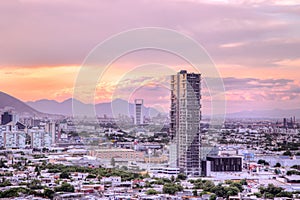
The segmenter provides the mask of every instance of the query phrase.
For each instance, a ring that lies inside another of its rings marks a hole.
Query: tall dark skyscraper
[[[188,175],[200,175],[200,135],[201,105],[200,101],[201,99],[201,74],[189,73],[188,74],[186,70],[182,70],[175,75],[171,75],[171,106],[170,117],[171,121],[170,128],[170,133],[173,141],[176,145],[176,164],[180,169],[184,173]]]
[[[12,121],[13,121],[13,115],[8,112],[4,112],[1,116],[1,125],[5,125]]]

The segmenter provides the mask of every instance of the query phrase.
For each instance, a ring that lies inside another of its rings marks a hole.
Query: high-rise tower
[[[139,125],[143,124],[143,116],[142,109],[143,103],[143,99],[135,99],[135,107],[134,112],[135,110],[134,115],[135,115],[134,117],[134,121],[135,125]]]
[[[201,74],[189,73],[188,74],[186,70],[182,70],[175,75],[171,75],[171,107],[170,116],[171,120],[170,129],[171,138],[176,145],[176,155],[177,159],[176,163],[182,172],[188,175],[200,175],[200,138],[201,102],[200,104],[201,96]]]
[[[7,111],[5,112],[1,115],[1,125],[5,125],[8,124],[8,123],[13,121],[15,124],[17,121],[16,115],[15,115],[10,112]]]

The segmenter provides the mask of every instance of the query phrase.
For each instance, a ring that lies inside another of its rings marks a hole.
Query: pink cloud
[[[1,90],[6,90],[18,97],[28,100],[44,95],[45,88],[50,89],[47,98],[55,98],[62,99],[68,97],[71,93],[76,73],[72,66],[80,66],[84,59],[95,46],[112,35],[128,29],[147,26],[155,26],[173,29],[192,37],[205,47],[220,70],[224,77],[244,78],[249,77],[253,78],[252,82],[247,82],[242,85],[227,84],[229,105],[234,109],[242,108],[241,102],[245,101],[253,106],[256,99],[262,100],[258,106],[267,106],[279,107],[285,102],[296,102],[299,98],[297,91],[300,85],[294,81],[299,79],[300,68],[298,68],[300,47],[300,11],[300,6],[296,0],[282,1],[278,0],[266,1],[261,0],[243,1],[217,0],[213,1],[199,0],[157,1],[114,1],[46,0],[42,1],[32,0],[13,0],[0,2],[0,11],[2,15],[0,19],[1,32],[0,43],[0,56]],[[144,63],[155,62],[174,67],[174,72],[178,71],[182,65],[187,67],[187,63],[171,55],[166,55],[161,52],[138,52],[134,55],[128,55],[117,62],[110,72],[111,76],[100,83],[98,87],[96,101],[105,101],[111,97],[121,76],[133,67]],[[150,93],[153,88],[157,90],[155,95],[150,96],[149,102],[167,105],[168,95],[154,85],[149,84],[136,91],[137,98]],[[278,83],[259,82],[263,79],[287,79],[292,81],[283,86]],[[138,87],[139,78],[131,78],[126,87]],[[56,66],[69,66],[70,71],[60,69]],[[210,98],[206,95],[203,100],[208,103]],[[48,70],[41,72],[41,66]],[[35,72],[38,77],[31,78]]]

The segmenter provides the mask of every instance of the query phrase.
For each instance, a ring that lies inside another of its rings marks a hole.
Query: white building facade
[[[43,129],[33,128],[29,130],[29,134],[31,137],[31,147],[34,148],[47,148],[51,147],[52,143],[52,136],[50,132],[47,132]]]

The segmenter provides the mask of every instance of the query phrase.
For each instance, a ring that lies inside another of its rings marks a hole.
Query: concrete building
[[[159,167],[151,167],[150,169],[150,173],[154,175],[155,176],[159,176],[159,175],[163,176],[164,175],[168,177],[168,176],[172,176],[172,175],[176,176],[180,173],[180,169],[179,168],[175,168],[169,167],[157,166]]]
[[[142,109],[143,103],[143,99],[135,99],[135,103],[134,116],[134,123],[135,125],[139,125],[143,124],[143,116]]]
[[[171,143],[169,147],[169,167],[175,168],[177,165],[177,152],[176,143]]]
[[[11,122],[16,123],[18,120],[18,116],[10,111],[11,112],[8,111],[4,112],[1,116],[1,125],[6,125]]]
[[[210,172],[242,172],[242,165],[243,167],[242,161],[242,157],[236,156],[207,156],[206,160],[201,162],[202,168],[202,175],[205,176],[210,176]]]
[[[29,134],[31,137],[31,147],[34,148],[47,148],[51,147],[52,141],[52,137],[50,132],[47,132],[43,129],[39,129],[36,127],[33,128],[29,130]]]
[[[6,126],[0,126],[0,148],[4,148],[4,131],[6,131]]]
[[[177,159],[177,167],[184,173],[188,175],[200,175],[200,138],[201,102],[200,104],[201,96],[201,74],[189,73],[188,74],[186,70],[182,70],[175,75],[171,75],[171,103],[170,120],[171,118],[170,127],[170,132],[172,140],[176,143]]]
[[[17,115],[10,112],[5,112],[2,116],[1,124],[2,123],[6,125],[0,125],[0,148],[13,149],[19,148],[24,149],[26,146],[26,133],[27,129],[26,126],[18,121],[18,117]]]
[[[58,131],[59,133],[58,125],[54,122],[49,122],[51,123],[47,123],[45,127],[46,132],[49,132],[51,135],[51,140],[52,144],[55,144],[58,139]]]
[[[116,161],[144,161],[144,157],[145,157],[143,152],[135,151],[131,149],[111,148],[113,149],[99,149],[91,152],[91,156],[96,156],[96,157],[101,159],[102,160],[110,161],[113,157]]]
[[[11,130],[13,131],[4,131],[3,134],[3,144],[4,148],[9,149],[24,149],[26,146],[26,133],[23,131],[17,131]]]

